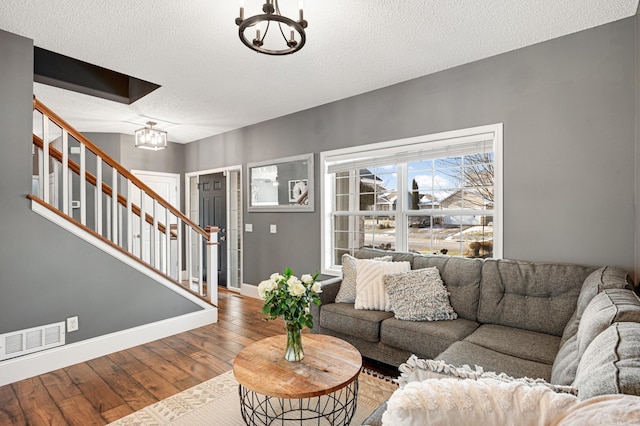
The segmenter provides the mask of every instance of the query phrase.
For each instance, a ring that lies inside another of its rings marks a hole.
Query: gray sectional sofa
[[[402,321],[395,318],[393,312],[357,310],[352,303],[334,303],[341,281],[337,280],[323,286],[322,305],[313,307],[314,325],[312,332],[332,335],[344,339],[358,348],[364,357],[397,366],[405,362],[413,353],[420,358],[440,360],[455,366],[480,366],[486,371],[502,372],[515,377],[541,378],[555,384],[576,386],[580,399],[606,393],[626,393],[640,395],[640,303],[628,274],[617,267],[594,268],[586,266],[487,259],[471,259],[437,255],[425,255],[360,248],[354,255],[357,259],[369,259],[391,255],[394,261],[410,261],[412,270],[436,266],[450,295],[451,305],[458,315],[458,319],[442,321]]]

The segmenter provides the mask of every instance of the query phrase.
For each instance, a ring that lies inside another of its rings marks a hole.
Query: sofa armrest
[[[334,277],[327,280],[321,281],[322,294],[320,292],[320,298],[323,305],[325,304],[334,303],[342,281],[342,277]]]
[[[313,316],[313,320],[314,326],[312,330],[313,333],[320,333],[319,328],[320,328],[319,323],[321,306],[327,304],[334,303],[342,281],[342,277],[335,277],[319,282],[321,283],[322,293],[318,294],[323,305],[319,306],[312,304],[310,306],[310,312]]]

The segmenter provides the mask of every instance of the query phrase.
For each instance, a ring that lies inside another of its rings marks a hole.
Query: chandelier
[[[298,0],[299,18],[298,22],[281,14],[278,0],[266,0],[262,8],[263,14],[256,15],[245,19],[244,14],[244,0],[240,0],[240,9],[239,16],[235,21],[239,28],[239,37],[246,46],[260,53],[271,55],[284,55],[293,53],[301,49],[306,41],[305,29],[308,22],[303,18],[303,0]]]
[[[156,151],[167,148],[167,132],[153,128],[157,123],[149,121],[146,123],[148,127],[141,128],[135,131],[135,147]]]

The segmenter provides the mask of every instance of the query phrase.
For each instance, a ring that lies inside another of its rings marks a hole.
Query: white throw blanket
[[[564,393],[557,393],[545,386],[527,384],[520,382],[506,382],[488,378],[474,379],[431,379],[420,382],[410,382],[402,389],[396,390],[389,400],[387,410],[382,417],[383,425],[403,426],[408,425],[456,425],[467,424],[475,426],[516,425],[520,426],[549,425],[552,421],[569,408],[578,403],[577,397]]]

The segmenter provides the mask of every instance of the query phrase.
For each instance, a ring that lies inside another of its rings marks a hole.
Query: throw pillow
[[[529,386],[542,386],[558,393],[566,393],[577,396],[578,390],[570,386],[554,385],[542,379],[520,378],[515,378],[504,373],[489,372],[485,372],[482,367],[476,365],[474,370],[467,365],[459,367],[448,364],[441,360],[419,359],[416,355],[412,355],[407,361],[399,366],[400,376],[396,381],[401,388],[412,382],[420,381],[437,378],[451,378],[476,380],[481,379],[491,379],[503,382],[515,382],[525,384]]]
[[[384,287],[383,276],[387,274],[410,271],[410,262],[382,262],[373,260],[357,259],[356,264],[357,273],[356,280],[356,288],[355,309],[361,309],[385,311],[391,311],[388,295]]]
[[[450,303],[449,294],[441,278],[437,268],[433,267],[387,275],[383,276],[384,285],[390,299],[391,309],[398,320],[421,321],[455,320],[457,316]]]
[[[342,267],[343,279],[335,299],[335,303],[355,303],[356,293],[356,278],[357,274],[356,267],[356,258],[348,254],[344,254],[342,257]],[[378,261],[391,261],[393,256],[384,256],[372,259]]]
[[[509,425],[516,424],[520,426],[547,425],[568,409],[579,402],[574,395],[556,393],[543,386],[532,386],[517,382],[503,382],[488,378],[478,380],[434,379],[409,383],[404,388],[396,390],[389,399],[387,409],[382,418],[382,424],[398,426],[409,425],[456,425],[471,424],[475,426],[488,425]]]

